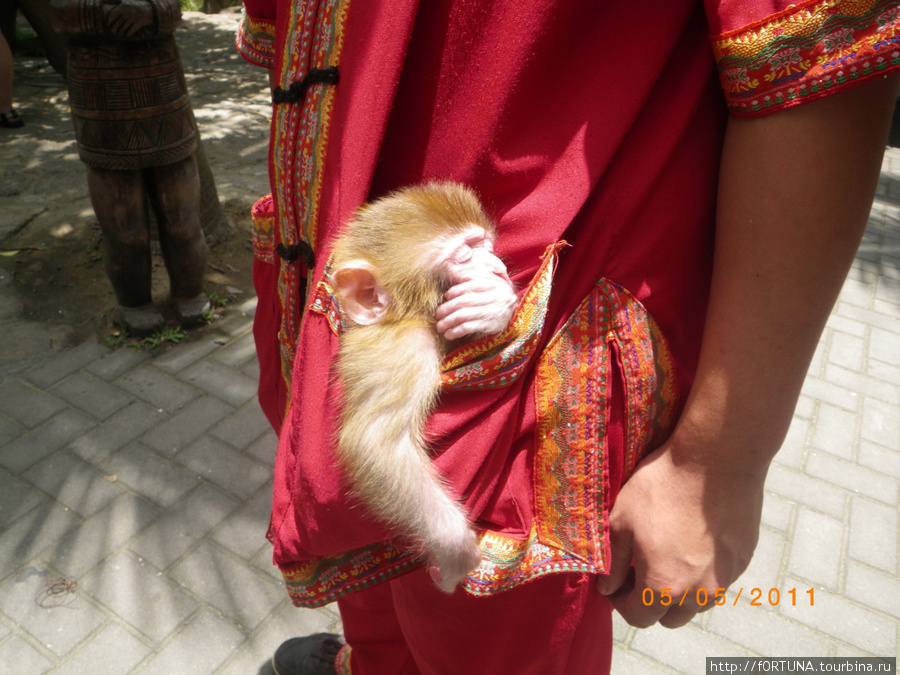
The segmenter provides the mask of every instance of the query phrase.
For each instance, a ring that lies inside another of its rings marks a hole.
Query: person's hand
[[[696,614],[723,603],[725,590],[748,566],[758,539],[765,473],[713,473],[694,464],[676,462],[670,444],[648,456],[622,488],[610,513],[611,563],[609,576],[598,577],[598,590],[609,596],[614,607],[631,626],[648,627],[657,622],[669,629],[684,625]],[[633,586],[629,580],[632,562],[634,566]]]
[[[154,22],[154,17],[152,5],[148,0],[122,0],[117,4],[104,4],[104,13],[107,26],[112,33],[123,37],[130,37],[146,26],[152,26]]]

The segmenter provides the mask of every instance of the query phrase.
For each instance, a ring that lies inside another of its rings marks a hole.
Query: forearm
[[[867,220],[878,177],[896,91],[896,77],[863,85],[847,92],[763,118],[730,120],[721,166],[715,257],[710,302],[696,380],[672,443],[677,459],[716,471],[762,473],[782,443],[817,342],[856,251]],[[728,438],[728,453],[720,451],[722,438]]]

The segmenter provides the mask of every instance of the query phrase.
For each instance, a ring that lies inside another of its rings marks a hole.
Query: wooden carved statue
[[[105,268],[117,298],[119,319],[136,336],[152,332],[162,319],[151,298],[151,255],[149,208],[153,209],[158,225],[160,246],[168,273],[172,298],[184,324],[196,323],[210,307],[203,285],[207,248],[200,222],[198,177],[194,154],[198,142],[181,63],[173,33],[181,18],[178,0],[51,0],[53,27],[69,37],[67,83],[80,157],[87,166],[89,192],[103,235]]]

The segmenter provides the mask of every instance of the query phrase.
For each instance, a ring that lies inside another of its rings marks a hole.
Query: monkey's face
[[[509,281],[505,266],[499,258],[494,254],[492,233],[477,225],[471,225],[465,230],[442,240],[437,244],[434,259],[435,266],[448,285],[454,285],[483,276],[493,274]]]

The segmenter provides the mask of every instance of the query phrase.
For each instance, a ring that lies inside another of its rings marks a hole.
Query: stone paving
[[[69,350],[47,350],[35,358],[0,369],[0,675],[125,673],[182,675],[270,673],[267,661],[277,644],[294,635],[341,628],[336,609],[296,610],[288,602],[265,541],[275,440],[255,401],[257,367],[250,329],[254,300],[227,309],[224,320],[202,339],[157,353],[108,348],[91,341]],[[727,603],[678,630],[635,630],[616,619],[614,674],[704,673],[706,656],[895,656],[898,652],[900,596],[898,573],[898,487],[900,483],[900,150],[888,150],[866,237],[821,341],[786,442],[771,471],[759,547],[752,565],[727,594]]]

